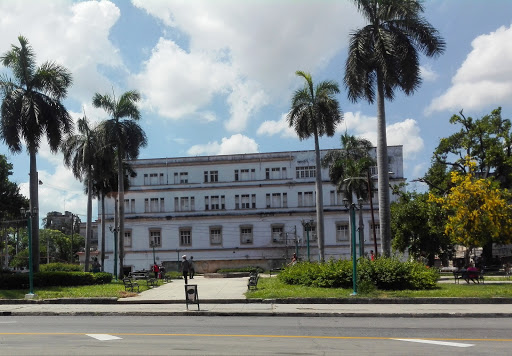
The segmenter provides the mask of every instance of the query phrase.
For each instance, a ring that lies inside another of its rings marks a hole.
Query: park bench
[[[158,286],[158,280],[155,278],[150,277],[150,272],[148,271],[133,271],[135,272],[130,272],[129,277],[134,280],[145,280],[148,288],[150,287],[154,287]]]
[[[259,277],[258,273],[251,273],[249,277],[248,284],[247,283],[248,289],[248,290],[255,289],[257,289],[257,286]]]
[[[123,278],[124,288],[125,286],[125,291],[127,291],[129,290],[133,292],[135,287],[137,288],[137,292],[139,292],[139,284],[135,281],[130,278]]]
[[[461,279],[465,280],[468,283],[473,280],[473,283],[480,283],[480,280],[483,284],[484,282],[484,270],[478,271],[467,271],[464,270],[460,271],[455,271],[453,272],[455,284],[459,284],[460,280]]]
[[[158,286],[158,280],[155,278],[147,278],[146,280],[148,288],[149,287],[154,287]]]

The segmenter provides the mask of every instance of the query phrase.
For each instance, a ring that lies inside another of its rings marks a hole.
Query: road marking
[[[401,341],[414,342],[419,343],[432,344],[444,346],[461,347],[471,347],[475,345],[473,344],[467,344],[451,342],[441,341],[430,340],[420,339],[392,339],[394,340]]]
[[[113,335],[105,334],[85,334],[88,336],[96,339],[101,341],[105,341],[123,339],[121,338]]]

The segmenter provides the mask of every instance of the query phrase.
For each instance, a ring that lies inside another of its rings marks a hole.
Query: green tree
[[[89,127],[87,118],[85,117],[78,120],[78,128],[79,134],[71,135],[63,143],[61,147],[64,158],[64,164],[72,170],[74,176],[81,181],[86,183],[87,201],[86,233],[85,244],[85,262],[84,271],[89,272],[90,253],[90,248],[92,229],[92,199],[93,169],[99,169],[98,162],[102,159],[97,155],[102,150],[97,150],[101,145],[98,138],[98,133]]]
[[[39,244],[38,177],[36,157],[42,137],[46,135],[51,151],[57,152],[62,140],[63,135],[72,132],[73,121],[61,101],[66,97],[67,91],[72,82],[71,75],[67,69],[53,62],[45,62],[40,67],[36,66],[35,55],[25,36],[18,36],[19,46],[12,45],[11,50],[3,54],[0,58],[3,65],[12,70],[13,78],[4,76],[0,78],[0,85],[3,95],[1,110],[1,118],[0,135],[6,144],[13,153],[18,153],[22,151],[22,140],[26,143],[30,159],[30,207],[31,211],[37,210],[32,220],[33,267],[35,272],[39,270]]]
[[[323,168],[329,167],[329,177],[332,183],[336,185],[338,192],[343,192],[344,196],[352,203],[354,195],[364,199],[368,198],[368,183],[367,176],[371,167],[375,165],[375,161],[370,157],[369,152],[373,146],[370,141],[346,133],[341,136],[341,150],[333,150],[328,152],[323,158],[322,163]]]
[[[12,175],[12,164],[8,162],[5,155],[0,154],[0,221],[13,219],[19,216],[21,208],[28,208],[29,204],[28,200],[24,196],[20,194],[18,185],[16,183],[9,181],[9,176]]]
[[[502,119],[501,108],[497,108],[489,114],[477,119],[465,116],[462,111],[457,115],[453,115],[450,120],[451,124],[461,126],[459,131],[445,138],[440,139],[439,144],[434,153],[433,159],[438,163],[445,166],[452,171],[467,173],[466,157],[472,157],[476,163],[476,172],[482,179],[492,176],[500,183],[503,188],[512,188],[512,125],[509,119]]]
[[[316,179],[316,194],[317,232],[320,261],[324,261],[324,228],[322,183],[319,137],[325,135],[330,137],[334,135],[336,127],[341,121],[343,116],[340,110],[338,101],[334,96],[339,93],[339,88],[337,83],[330,81],[323,81],[314,86],[312,78],[310,74],[302,71],[297,71],[296,75],[303,78],[305,82],[303,88],[296,90],[292,98],[291,109],[287,117],[289,126],[294,128],[300,140],[304,140],[313,136],[315,147]]]
[[[95,107],[102,108],[112,117],[99,125],[98,129],[105,145],[110,146],[114,151],[116,155],[116,159],[118,178],[118,209],[119,227],[118,231],[119,241],[119,245],[120,277],[124,272],[124,177],[123,160],[137,158],[141,147],[145,147],[147,144],[146,136],[143,130],[136,121],[140,120],[140,112],[136,104],[140,99],[140,94],[136,91],[129,91],[124,93],[117,99],[113,96],[96,93],[93,98],[93,104]]]
[[[439,256],[443,261],[453,256],[453,245],[450,239],[444,232],[444,223],[446,218],[440,208],[435,204],[429,202],[429,193],[406,192],[397,189],[395,190],[399,195],[399,199],[391,204],[391,229],[394,237],[393,242],[393,249],[403,252],[408,251],[409,255],[416,259],[425,257],[428,261],[429,266],[433,266],[435,257]]]
[[[394,100],[395,90],[399,89],[409,96],[421,85],[419,58],[419,51],[430,57],[440,55],[445,50],[445,43],[438,33],[421,15],[424,10],[420,0],[353,0],[368,23],[365,27],[357,30],[351,34],[348,57],[346,61],[344,83],[348,90],[348,98],[354,102],[364,98],[371,104],[377,99],[377,153],[380,230],[383,254],[389,257],[391,250],[390,205],[385,109],[385,99]]]

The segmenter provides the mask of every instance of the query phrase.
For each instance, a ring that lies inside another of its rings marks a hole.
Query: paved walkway
[[[205,278],[198,276],[189,282],[198,286],[199,311],[197,305],[189,305],[188,310],[185,301],[185,290],[183,280],[177,280],[143,292],[136,296],[117,300],[113,298],[90,300],[61,300],[38,302],[22,301],[17,302],[0,301],[0,316],[71,315],[138,315],[165,316],[188,315],[231,316],[299,316],[348,317],[512,317],[512,298],[490,299],[452,298],[403,300],[337,299],[332,301],[320,300],[315,303],[304,300],[274,300],[256,301],[246,300],[244,294],[247,290],[247,278]]]

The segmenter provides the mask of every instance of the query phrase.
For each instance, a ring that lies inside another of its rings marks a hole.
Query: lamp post
[[[118,242],[117,243],[118,238],[117,235],[118,231],[117,227],[115,228],[114,228],[111,226],[109,226],[109,230],[114,233],[114,277],[117,281],[118,276],[117,265],[117,260]]]
[[[355,220],[355,211],[356,207],[354,203],[349,204],[348,199],[343,199],[346,208],[349,209],[351,229],[351,243],[353,270],[353,274],[352,278],[353,282],[353,293],[350,295],[357,296],[357,267],[356,244],[356,236],[355,231],[356,227]]]
[[[22,215],[27,216],[27,228],[29,244],[29,293],[25,295],[25,299],[30,299],[34,298],[35,294],[34,295],[33,276],[34,272],[33,267],[33,262],[32,258],[33,258],[32,235],[32,217],[37,215],[37,207],[33,207],[32,210],[27,210],[23,208],[20,209]]]
[[[307,239],[307,257],[309,263],[310,261],[310,235],[309,235],[312,224],[313,226],[314,221],[312,220],[308,221],[305,222],[303,220],[302,223],[306,231]]]
[[[358,229],[359,235],[359,255],[360,257],[364,257],[364,226],[362,212],[363,203],[363,199],[359,197],[358,201],[359,205],[359,225]]]
[[[156,263],[155,250],[156,245],[157,246],[155,242],[156,241],[151,241],[150,243],[150,247],[152,247],[153,251],[153,262],[154,260],[153,265],[157,264]]]

